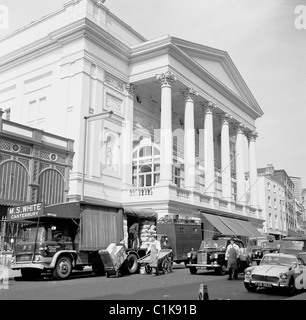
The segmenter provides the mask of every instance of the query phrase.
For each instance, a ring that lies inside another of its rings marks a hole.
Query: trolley
[[[157,262],[158,268],[158,270],[164,273],[164,274],[172,272],[172,263],[173,265],[172,258],[172,250],[170,249],[162,249],[159,254]],[[144,267],[147,274],[151,274],[152,270],[152,266],[151,253],[149,253],[144,256],[138,260],[138,264],[139,263],[141,267]]]
[[[106,276],[107,278],[111,275],[116,275],[117,277],[121,277],[122,273],[122,268],[126,260],[127,255],[123,246],[117,246],[113,244],[111,244],[107,250],[99,250],[99,254],[103,263]]]

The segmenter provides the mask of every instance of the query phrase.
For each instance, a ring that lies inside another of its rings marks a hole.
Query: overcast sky
[[[256,121],[257,130],[259,134],[256,147],[257,153],[257,167],[264,167],[268,164],[273,164],[276,169],[284,169],[289,176],[302,177],[302,186],[306,188],[306,21],[306,0],[192,0],[188,1],[176,0],[106,0],[104,4],[113,13],[147,39],[155,38],[166,34],[208,46],[227,51],[264,113],[262,117]],[[0,30],[1,37],[61,7],[65,0],[0,0],[0,5],[5,5],[9,10],[9,21],[8,30]],[[294,12],[297,6],[305,5],[305,29],[296,28],[297,22],[301,22],[301,13]]]

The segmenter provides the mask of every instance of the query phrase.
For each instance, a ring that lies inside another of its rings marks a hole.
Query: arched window
[[[28,201],[28,192],[29,188],[28,184],[29,180],[29,176],[27,171],[25,167],[19,163],[15,161],[8,161],[0,164],[0,199],[12,200],[21,201]]]
[[[135,147],[133,154],[133,187],[149,187],[154,185],[159,182],[160,174],[160,151],[156,146],[152,145],[142,145]]]

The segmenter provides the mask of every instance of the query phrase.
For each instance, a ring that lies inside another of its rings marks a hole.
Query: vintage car
[[[254,292],[259,288],[279,288],[287,291],[288,295],[294,294],[298,290],[303,289],[303,283],[305,283],[306,271],[306,266],[305,261],[306,253],[302,252],[296,255],[280,253],[271,253],[265,254],[258,266],[254,266],[248,267],[245,271],[244,287],[250,292]]]
[[[265,253],[275,252],[279,252],[279,241],[274,239],[276,238],[275,237],[270,235],[263,235],[265,236],[255,237],[251,237],[248,239],[247,246],[247,251],[251,259],[252,265],[254,261],[258,266],[262,258]]]
[[[278,240],[274,240],[276,241],[262,241],[260,247],[256,247],[252,248],[251,252],[250,252],[252,264],[255,261],[258,266],[263,256],[268,253],[279,253],[280,251],[280,241]]]
[[[188,261],[186,265],[189,269],[191,274],[196,274],[198,269],[214,270],[218,274],[224,275],[227,271],[227,262],[225,259],[225,255],[226,249],[230,241],[230,237],[220,237],[215,239],[204,239],[201,244],[199,250],[195,251],[193,250],[187,255]],[[239,246],[240,250],[239,267],[239,272],[244,272],[245,268],[249,267],[251,262],[249,257],[246,252],[246,248],[243,242],[239,238],[235,238],[235,243]]]

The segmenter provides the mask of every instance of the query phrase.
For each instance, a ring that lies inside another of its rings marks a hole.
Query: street
[[[209,300],[283,300],[289,298],[284,293],[272,291],[264,291],[253,293],[248,292],[244,287],[243,282],[243,274],[239,274],[239,279],[231,281],[227,280],[227,275],[223,276],[216,275],[211,271],[201,270],[195,275],[191,275],[188,268],[182,265],[174,265],[173,273],[158,276],[143,274],[126,275],[120,278],[113,277],[97,276],[88,271],[74,272],[70,279],[62,281],[55,280],[49,276],[43,277],[34,281],[24,280],[18,277],[9,281],[9,288],[0,290],[0,300],[117,300],[198,300],[200,284],[207,285]]]

